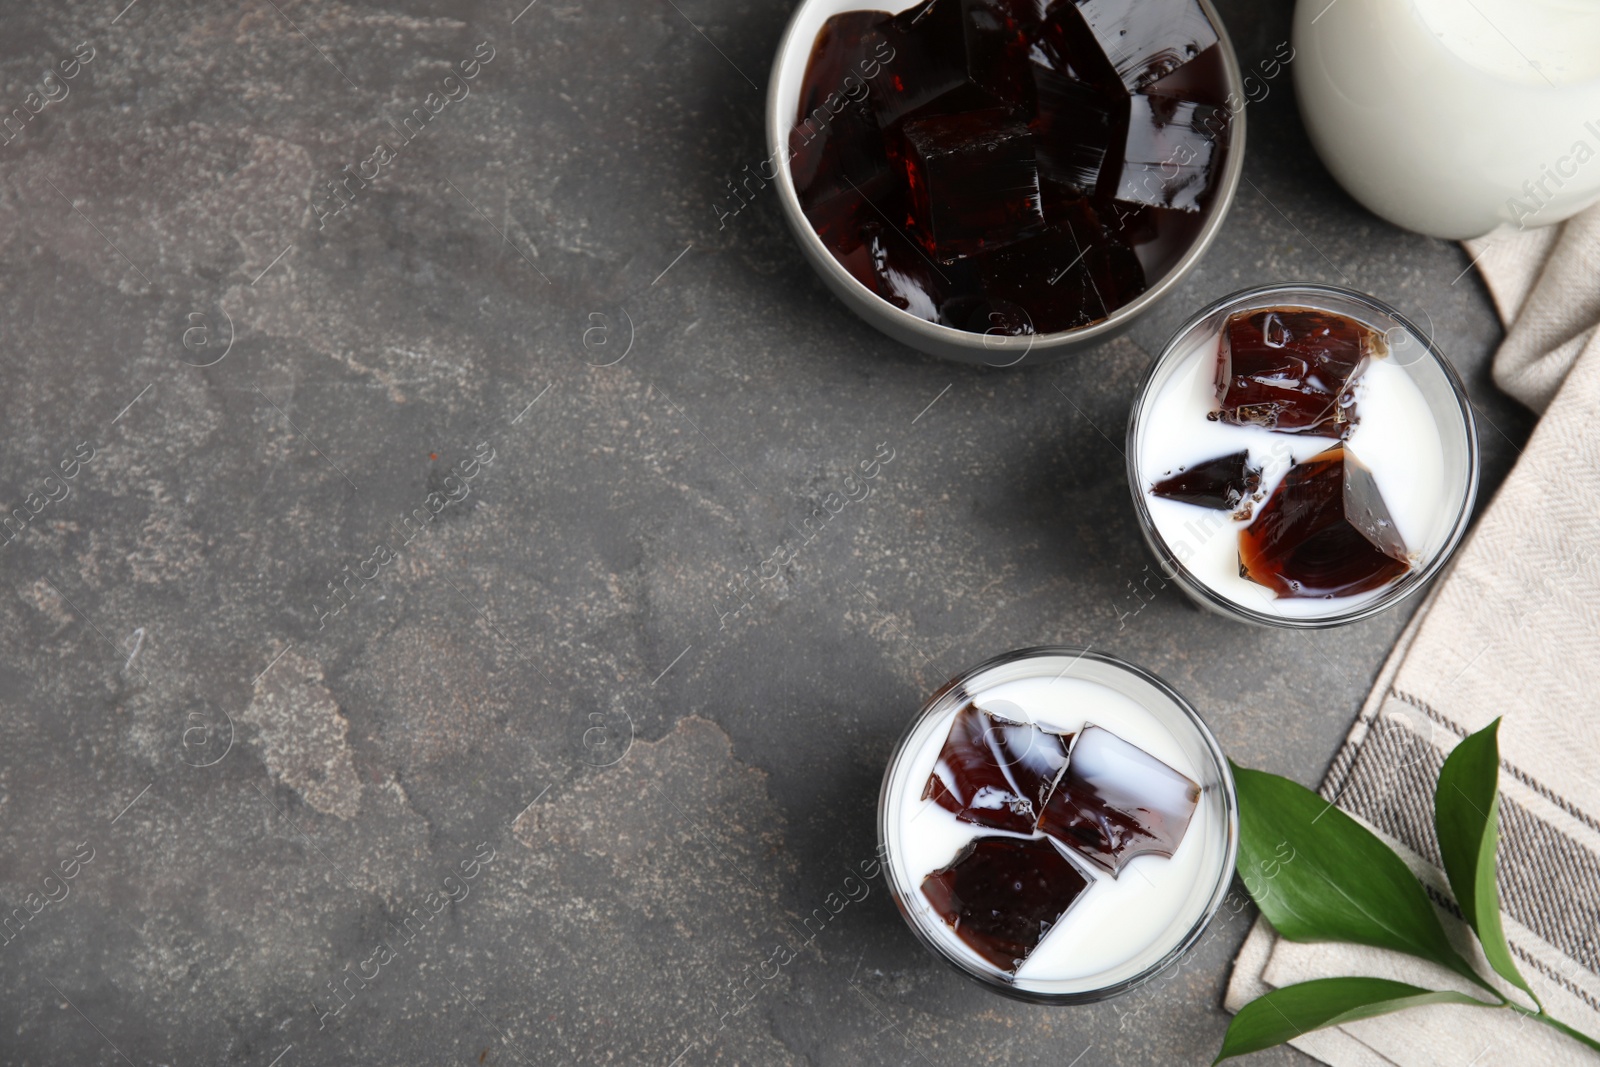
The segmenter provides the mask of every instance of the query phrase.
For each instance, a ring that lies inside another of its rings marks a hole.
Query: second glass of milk
[[[1133,403],[1127,438],[1128,473],[1139,526],[1164,575],[1200,606],[1246,623],[1306,629],[1333,627],[1367,618],[1413,595],[1444,567],[1465,533],[1476,497],[1479,460],[1474,413],[1458,374],[1425,333],[1390,306],[1354,290],[1316,284],[1286,284],[1241,290],[1199,311],[1179,329],[1154,362]],[[1208,417],[1216,405],[1215,380],[1221,334],[1229,316],[1280,307],[1308,308],[1347,317],[1381,335],[1385,353],[1371,362],[1357,383],[1359,419],[1346,441],[1369,466],[1399,531],[1416,556],[1411,571],[1371,593],[1330,599],[1279,597],[1240,574],[1239,533],[1255,518],[1153,497],[1151,483],[1191,463],[1244,448],[1261,468],[1263,496],[1270,496],[1292,467],[1327,449],[1336,439],[1227,424]]]
[[[1195,710],[1162,680],[1131,664],[1087,649],[1063,646],[1026,649],[1007,653],[975,666],[934,693],[898,744],[886,770],[879,801],[879,835],[890,892],[907,924],[928,949],[965,975],[994,990],[1022,1000],[1060,1004],[1095,1002],[1131,989],[1171,966],[1195,944],[1227,895],[1238,849],[1237,797],[1229,765],[1217,741]],[[968,704],[1005,708],[1004,713],[1048,731],[1073,733],[1091,724],[1113,732],[1197,784],[1200,801],[1174,855],[1142,855],[1130,860],[1119,876],[1076,864],[1092,883],[1012,975],[1001,971],[967,947],[933,909],[920,887],[926,875],[950,862],[970,840],[1000,832],[963,822],[923,795],[956,714]]]

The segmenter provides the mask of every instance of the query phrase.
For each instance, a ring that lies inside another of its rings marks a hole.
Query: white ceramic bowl
[[[1241,178],[1245,143],[1245,115],[1242,107],[1232,111],[1227,155],[1202,229],[1180,260],[1141,295],[1096,324],[1068,331],[1016,336],[965,331],[930,322],[887,302],[856,279],[832,256],[803,213],[787,162],[789,132],[794,127],[802,79],[817,33],[827,19],[842,12],[865,9],[899,12],[913,6],[914,0],[893,0],[879,4],[861,0],[804,0],[796,10],[779,45],[769,85],[766,121],[767,145],[783,214],[807,259],[826,284],[853,311],[892,338],[927,353],[969,363],[1007,366],[1039,364],[1097,345],[1124,331],[1133,321],[1178,284],[1208,248],[1222,224]],[[1237,60],[1220,18],[1208,0],[1198,0],[1216,30],[1223,53],[1230,101],[1246,99]]]

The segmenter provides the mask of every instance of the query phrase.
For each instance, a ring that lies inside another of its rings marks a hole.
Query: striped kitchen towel
[[[1522,970],[1553,1016],[1591,1034],[1600,1034],[1600,332],[1600,207],[1552,229],[1497,233],[1467,244],[1509,329],[1493,365],[1496,384],[1543,415],[1518,462],[1455,561],[1404,631],[1323,784],[1322,794],[1384,836],[1411,864],[1433,896],[1458,944],[1476,953],[1470,934],[1455,916],[1432,825],[1432,788],[1445,755],[1460,739],[1500,716],[1502,823],[1500,884],[1507,937]],[[1293,1044],[1334,1067],[1596,1067],[1600,1055],[1511,1013],[1457,1006],[1433,1006],[1303,1035]],[[1291,943],[1259,920],[1236,961],[1225,1004],[1232,1011],[1271,988],[1334,975],[1372,975],[1438,988],[1472,989],[1438,969],[1399,954],[1356,946]]]

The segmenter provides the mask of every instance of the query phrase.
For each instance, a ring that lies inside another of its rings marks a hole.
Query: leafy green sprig
[[[1508,1011],[1548,1026],[1599,1052],[1600,1041],[1551,1017],[1517,967],[1503,931],[1495,873],[1499,839],[1498,720],[1459,743],[1445,761],[1435,791],[1433,815],[1445,872],[1462,914],[1495,974],[1526,995],[1533,1007],[1512,1000],[1471,964],[1450,942],[1426,891],[1405,862],[1371,831],[1311,791],[1284,777],[1234,766],[1240,813],[1239,871],[1252,898],[1279,935],[1300,942],[1337,941],[1399,951],[1440,965],[1483,991],[1484,997],[1369,977],[1338,977],[1313,980],[1276,989],[1245,1005],[1233,1019],[1214,1063],[1281,1044],[1310,1031],[1428,1004],[1459,1004]]]

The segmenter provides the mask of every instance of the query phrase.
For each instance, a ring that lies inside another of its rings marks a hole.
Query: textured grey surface
[[[1237,761],[1317,781],[1403,620],[1402,614],[1319,635],[1257,631],[1197,614],[1145,569],[1118,450],[1133,382],[1168,332],[1197,304],[1253,282],[1345,281],[1432,322],[1480,405],[1488,490],[1504,475],[1530,423],[1486,378],[1499,327],[1459,248],[1390,230],[1347,200],[1309,153],[1285,73],[1252,108],[1247,180],[1218,244],[1176,296],[1121,341],[1063,366],[1012,372],[959,369],[898,348],[846,314],[803,266],[767,193],[718,228],[728,178],[762,157],[760,92],[786,7],[706,0],[419,4],[116,2],[4,6],[0,109],[8,113],[83,41],[94,56],[0,152],[0,504],[44,506],[0,551],[0,904],[37,912],[0,947],[0,1061],[7,1064],[860,1063],[1207,1063],[1225,1028],[1220,995],[1250,913],[1223,918],[1178,972],[1117,1002],[1067,1010],[1012,1004],[964,983],[916,945],[877,882],[855,878],[874,847],[872,808],[888,749],[929,689],[978,658],[1032,643],[1088,643],[1155,669],[1196,703]],[[345,164],[360,165],[481,41],[494,49],[465,98],[443,106],[341,213],[320,223],[311,204]],[[1246,66],[1271,56],[1288,34],[1287,4],[1233,0],[1221,5]],[[796,529],[881,443],[894,451],[873,487],[806,540]],[[68,481],[45,481],[81,442],[94,456]],[[359,571],[350,605],[333,614],[327,583]],[[44,881],[63,859],[93,850],[71,882]],[[773,578],[759,572],[777,548],[795,555]]]

